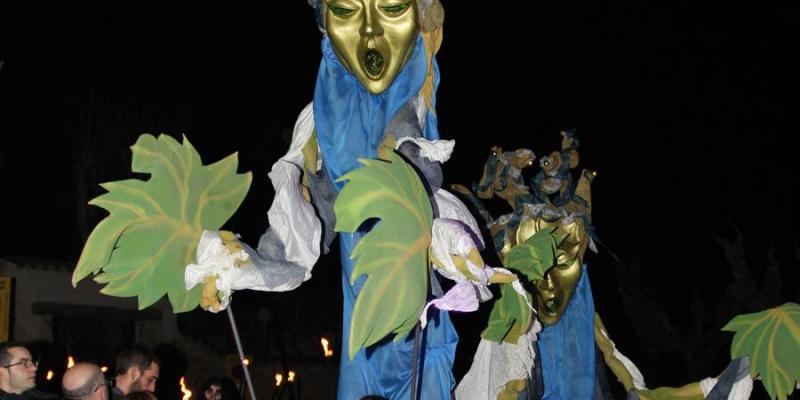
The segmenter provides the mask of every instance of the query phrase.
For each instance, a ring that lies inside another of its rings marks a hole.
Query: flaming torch
[[[321,341],[320,341],[324,351],[324,357],[328,358],[333,356],[333,350],[329,347],[330,345],[329,340],[322,336]]]
[[[283,375],[280,373],[276,373],[274,377],[275,379],[275,386],[278,387],[280,386],[283,381]]]
[[[49,381],[51,381],[53,379],[54,375],[54,371],[50,370],[49,369],[46,376],[46,380]]]
[[[71,356],[68,356],[67,364],[67,368],[72,368],[75,364],[74,358],[70,355]]]
[[[187,387],[185,384],[185,377],[181,377],[180,380],[180,385],[181,389],[180,389],[183,394],[182,400],[190,400],[192,395],[192,393]]]

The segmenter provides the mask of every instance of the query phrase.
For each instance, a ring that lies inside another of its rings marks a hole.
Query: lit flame
[[[74,358],[72,356],[68,356],[67,367],[68,368],[72,368],[75,364]]]
[[[327,357],[332,357],[333,355],[333,351],[329,346],[329,342],[325,337],[321,338],[321,343],[324,351],[324,355],[327,359]]]
[[[283,380],[283,375],[279,373],[276,373],[275,376],[275,380],[276,384],[275,385],[276,387],[280,386]]]
[[[287,383],[288,382],[294,382],[295,374],[296,376],[295,372],[290,370],[288,373]]]
[[[182,400],[187,400],[191,399],[192,393],[186,386],[185,383],[185,378],[181,376],[180,381],[181,391],[183,394]]]
[[[242,359],[242,362],[244,366],[249,366],[250,364],[250,360],[246,358]]]
[[[101,372],[106,373],[108,371],[108,367],[104,366],[103,366],[100,368]]]
[[[51,370],[50,369],[47,373],[46,378],[48,381],[52,380],[54,376],[54,372]]]

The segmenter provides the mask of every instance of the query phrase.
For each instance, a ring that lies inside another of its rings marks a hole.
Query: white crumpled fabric
[[[473,237],[477,242],[479,249],[483,249],[485,245],[480,234],[481,232],[480,227],[477,222],[468,209],[456,196],[444,189],[438,189],[434,194],[434,199],[439,213],[438,218],[454,220],[458,221],[465,225],[470,231],[474,233]]]
[[[207,276],[216,276],[216,287],[220,294],[220,309],[224,309],[229,303],[232,291],[241,278],[246,275],[244,268],[248,263],[249,255],[243,250],[231,254],[223,243],[218,232],[214,231],[203,231],[199,242],[196,256],[198,264],[190,264],[186,267],[185,276],[185,285],[188,290],[199,284],[203,284],[204,280]],[[237,268],[236,263],[243,263]]]
[[[469,279],[462,272],[458,270],[451,257],[453,255],[459,256],[465,259],[467,267],[472,274],[481,281],[475,283],[488,283],[488,277],[482,265],[474,265],[467,257],[469,252],[473,249],[478,248],[473,238],[475,237],[463,223],[459,221],[447,218],[437,218],[433,220],[432,231],[432,236],[431,249],[433,256],[443,264],[444,268],[439,268],[437,265],[437,270],[445,277],[456,282],[461,282]]]
[[[413,142],[420,148],[420,155],[432,161],[443,163],[451,157],[455,142],[454,140],[430,140],[419,137],[405,137],[398,139],[395,145],[395,149],[399,149],[402,144],[406,142]]]
[[[285,249],[286,260],[305,269],[306,275],[305,279],[310,278],[312,269],[320,255],[321,223],[316,215],[313,207],[303,196],[300,182],[304,159],[302,149],[311,137],[314,128],[313,103],[309,103],[301,112],[295,125],[291,145],[287,153],[272,166],[272,170],[268,175],[272,183],[275,193],[273,202],[268,212],[269,230],[273,230]]]
[[[432,255],[444,265],[435,265],[436,270],[443,276],[457,283],[441,297],[427,303],[420,317],[421,326],[425,328],[427,321],[427,310],[431,305],[441,310],[465,312],[471,312],[477,310],[480,302],[491,299],[492,295],[488,287],[489,279],[495,272],[512,273],[505,269],[473,264],[467,257],[470,251],[476,248],[480,251],[484,246],[477,222],[463,203],[453,195],[445,190],[439,189],[434,196],[440,217],[433,220],[431,249]],[[479,281],[473,281],[463,274],[455,265],[452,259],[453,254],[463,258],[469,271]],[[517,279],[512,285],[516,292],[525,298],[527,304],[533,310],[525,295],[525,290]]]
[[[456,400],[494,400],[507,382],[519,379],[529,379],[534,366],[536,355],[533,343],[537,341],[537,333],[541,331],[542,327],[538,320],[534,319],[534,323],[530,331],[525,335],[521,335],[516,344],[500,343],[481,339],[470,369],[456,388],[455,395]]]
[[[273,164],[269,177],[275,192],[274,200],[268,212],[269,228],[263,236],[257,252],[242,242],[243,251],[229,257],[217,232],[204,232],[198,245],[197,254],[198,263],[187,266],[185,274],[185,282],[188,289],[203,281],[206,276],[218,276],[217,287],[221,294],[221,310],[228,306],[232,291],[246,289],[265,291],[285,291],[292,290],[311,277],[311,271],[320,254],[321,224],[312,205],[303,196],[300,181],[302,174],[304,158],[301,150],[311,137],[314,128],[313,107],[310,103],[301,112],[294,128],[291,145],[286,154]],[[238,268],[233,267],[233,261],[244,252],[249,256],[249,263]]]

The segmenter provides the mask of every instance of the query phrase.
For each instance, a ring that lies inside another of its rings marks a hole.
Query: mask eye
[[[410,2],[408,0],[407,2],[398,4],[393,4],[379,7],[380,9],[388,14],[393,14],[395,15],[400,13],[406,10],[410,6]]]
[[[337,5],[329,4],[328,7],[334,15],[341,17],[344,17],[349,15],[353,13],[355,10],[345,7]]]

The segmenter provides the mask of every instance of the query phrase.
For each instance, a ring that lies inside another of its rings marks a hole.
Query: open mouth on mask
[[[374,49],[369,49],[364,56],[364,60],[365,69],[370,78],[375,78],[379,77],[384,67],[384,58],[382,54],[378,51]]]
[[[562,302],[556,297],[546,299],[543,303],[544,312],[547,314],[552,316],[557,314],[559,308]]]

